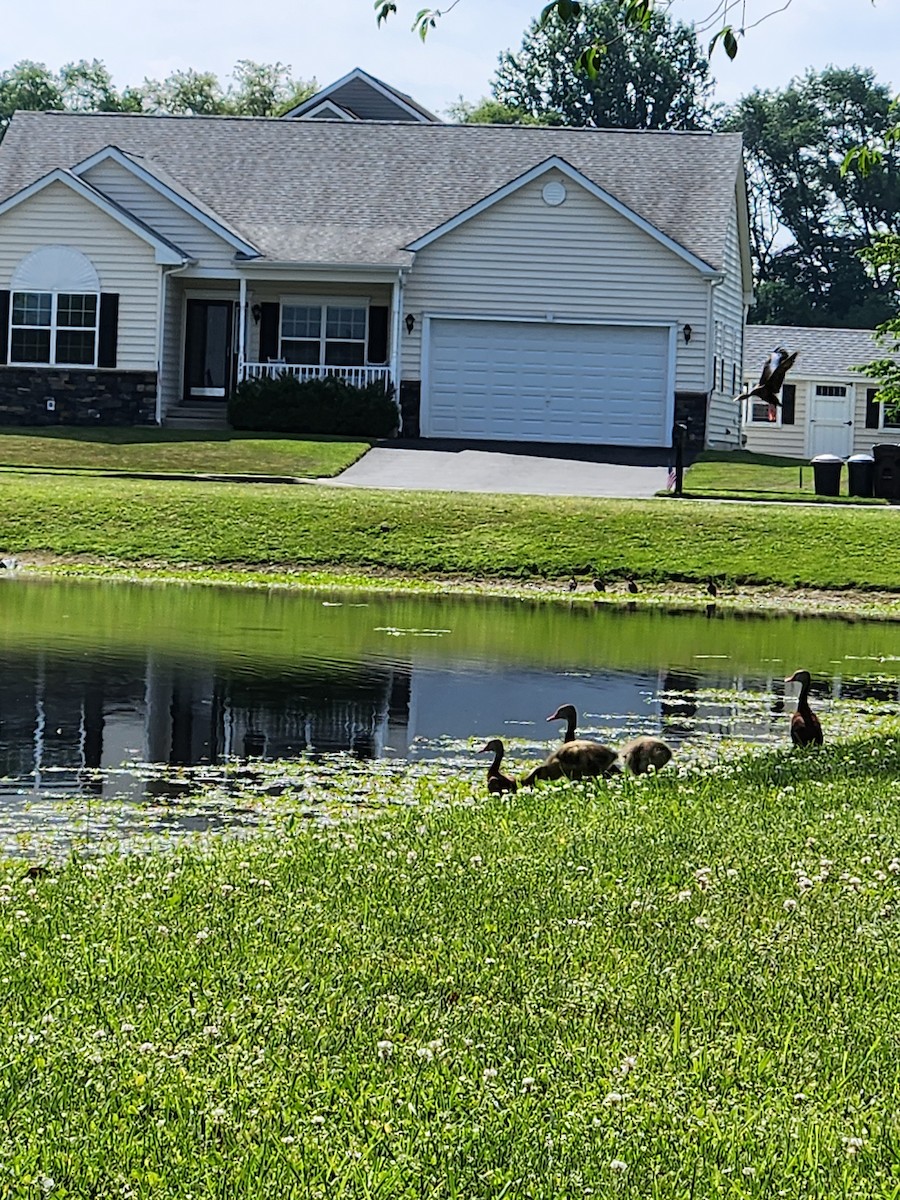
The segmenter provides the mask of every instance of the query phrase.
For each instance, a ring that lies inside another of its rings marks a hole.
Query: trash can
[[[894,500],[900,500],[900,445],[892,443],[886,443],[873,446],[874,470],[874,480],[873,484],[875,497],[884,498]]]
[[[848,469],[848,492],[850,496],[861,497],[872,497],[874,493],[875,462],[873,456],[865,453],[853,454],[847,461]]]
[[[816,495],[835,496],[840,495],[840,485],[843,460],[838,456],[826,453],[818,455],[811,460],[814,472],[814,487]]]

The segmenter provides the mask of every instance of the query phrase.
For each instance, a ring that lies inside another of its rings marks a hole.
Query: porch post
[[[390,374],[395,393],[394,400],[400,413],[400,334],[402,319],[403,295],[403,270],[400,269],[392,286]]]
[[[239,325],[238,348],[238,383],[243,382],[246,356],[246,326],[247,304],[247,284],[245,276],[241,276],[239,282],[240,289],[239,298]]]

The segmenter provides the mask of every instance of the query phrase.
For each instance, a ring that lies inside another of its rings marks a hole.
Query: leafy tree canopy
[[[646,24],[620,31],[620,0],[604,0],[581,6],[577,22],[565,23],[557,19],[532,22],[519,51],[502,53],[492,86],[493,97],[463,114],[468,121],[500,120],[504,123],[534,123],[579,126],[657,129],[699,129],[711,123],[709,66],[690,27],[673,21],[662,12],[651,11]],[[589,49],[601,40],[607,45],[600,70],[593,75],[578,64]]]
[[[231,84],[223,85],[214,73],[191,70],[174,72],[162,81],[146,80],[139,86],[117,90],[105,65],[97,59],[67,64],[56,74],[44,64],[25,60],[0,73],[0,134],[16,110],[60,110],[88,112],[144,112],[251,115],[256,116],[276,115],[311,95],[316,89],[315,82],[294,78],[290,67],[280,63],[264,64],[240,59],[233,71]]]
[[[872,273],[881,278],[887,288],[891,289],[895,303],[894,313],[877,327],[878,340],[885,352],[885,356],[854,368],[861,373],[876,380],[879,385],[879,399],[895,420],[900,416],[900,318],[896,311],[896,303],[900,296],[900,234],[893,232],[877,237],[870,246],[861,251],[860,256],[867,264]]]
[[[875,81],[873,72],[855,67],[808,73],[780,90],[752,92],[729,111],[723,127],[743,131],[751,217],[751,240],[759,302],[750,319],[763,323],[797,323],[828,326],[870,327],[887,317],[893,297],[882,276],[864,267],[857,254],[881,234],[895,229],[900,211],[900,153],[891,146],[866,175],[841,169],[853,147],[881,140],[895,118],[889,88]]]

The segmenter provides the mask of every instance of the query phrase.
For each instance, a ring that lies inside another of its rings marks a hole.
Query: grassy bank
[[[0,548],[7,554],[52,554],[120,564],[157,564],[214,569],[233,564],[310,569],[320,567],[514,580],[583,578],[585,587],[595,575],[610,581],[631,576],[641,580],[730,581],[772,585],[897,590],[900,585],[896,567],[897,513],[893,511],[726,505],[685,501],[628,501],[365,491],[324,487],[255,486],[0,474]]]
[[[179,431],[167,429],[114,428],[84,429],[73,427],[6,429],[0,430],[0,466],[53,469],[63,471],[96,471],[174,474],[221,474],[286,476],[311,478],[335,476],[362,456],[369,447],[368,441],[328,439],[293,439],[284,436],[230,431]]]
[[[896,1012],[900,981],[900,810],[896,803],[900,741],[882,737],[803,755],[786,750],[654,778],[553,787],[507,800],[483,797],[482,781],[384,776],[381,798],[400,803],[375,819],[301,828],[139,857],[69,863],[55,879],[28,880],[10,866],[0,883],[0,945],[4,962],[0,1190],[7,1196],[253,1197],[333,1194],[351,1197],[556,1196],[896,1196],[896,1112],[900,1099]]]

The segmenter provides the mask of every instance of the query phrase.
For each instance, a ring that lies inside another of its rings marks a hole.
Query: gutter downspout
[[[247,282],[245,276],[241,275],[239,281],[239,318],[237,380],[239,384],[243,382],[243,376],[246,354],[246,335],[247,295]]]
[[[164,350],[166,307],[168,299],[168,277],[186,270],[191,264],[189,260],[179,265],[171,266],[167,269],[166,265],[161,265],[161,270],[159,290],[159,303],[157,345],[157,380],[155,418],[158,427],[162,427],[162,370]]]

